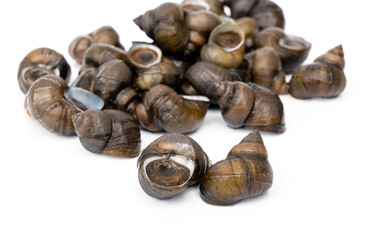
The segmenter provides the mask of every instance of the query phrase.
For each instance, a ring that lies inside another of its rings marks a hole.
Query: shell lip
[[[234,23],[229,22],[223,23],[215,27],[212,31],[209,38],[208,42],[210,43],[214,43],[215,36],[221,33],[229,32],[238,34],[241,38],[240,42],[233,47],[227,47],[219,46],[226,52],[233,52],[239,49],[243,46],[245,41],[245,37],[244,32],[235,24],[235,20]]]
[[[156,46],[151,44],[141,43],[137,43],[132,46],[128,52],[128,59],[130,63],[134,66],[138,68],[149,68],[161,62],[162,58],[162,52],[160,48]],[[132,56],[134,51],[140,50],[142,49],[147,49],[153,51],[156,55],[156,59],[153,61],[147,64],[140,63],[134,60]]]
[[[184,186],[188,186],[191,179],[192,179],[194,171],[195,171],[195,164],[193,160],[192,159],[182,155],[170,155],[168,156],[152,156],[144,160],[143,165],[142,164],[143,173],[146,178],[150,183],[151,185],[155,185],[162,189],[173,189],[180,188]],[[159,185],[150,179],[147,173],[146,169],[147,165],[151,163],[151,162],[158,161],[159,160],[169,160],[184,166],[189,169],[189,176],[187,179],[187,181],[179,185],[165,186],[163,186]],[[140,167],[140,163],[138,163],[138,167]]]
[[[181,5],[184,11],[189,14],[192,13],[200,11],[209,11],[210,9],[210,8],[209,4],[201,0],[186,0],[182,2]]]
[[[279,42],[279,46],[295,51],[305,51],[311,48],[311,43],[300,37],[292,35],[286,35],[285,37],[280,39]]]
[[[204,96],[200,95],[180,95],[183,99],[191,101],[198,101],[210,103],[210,99]]]
[[[104,100],[103,100],[98,96],[82,88],[76,87],[69,87],[64,93],[64,95],[69,101],[73,103],[73,104],[78,110],[83,111],[87,110],[88,109],[96,109],[101,110],[104,106]]]

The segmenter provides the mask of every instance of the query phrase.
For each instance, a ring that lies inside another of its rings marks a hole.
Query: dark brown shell
[[[187,133],[197,130],[201,124],[207,112],[209,103],[207,98],[201,97],[196,100],[187,98],[189,96],[180,96],[171,88],[165,85],[157,85],[148,91],[143,102],[147,112],[153,119],[154,122],[157,127],[163,129],[168,132]]]
[[[258,1],[259,0],[230,0],[230,4],[229,4],[231,11],[231,13],[232,17],[236,19],[245,16],[247,16],[251,10]]]
[[[103,44],[99,43],[101,44],[94,44],[90,47],[89,47],[85,53],[83,61],[83,64],[86,65],[97,68],[107,62],[111,60],[117,59],[125,61],[127,61],[127,53],[123,50],[119,48],[112,45],[107,44]]]
[[[76,114],[71,118],[76,132],[80,139],[81,144],[89,151],[96,153],[100,153],[114,156],[125,157],[135,157],[139,155],[141,146],[140,131],[138,125],[130,115],[118,110],[87,110],[87,111]]]
[[[268,160],[268,155],[259,131],[254,131],[246,137],[230,151],[227,158],[215,164],[209,168],[201,182],[200,189],[202,199],[207,203],[215,205],[232,205],[244,199],[260,195],[266,191],[272,186],[273,178],[273,172]]]
[[[209,159],[198,143],[191,138],[190,137],[175,133],[170,133],[164,135],[156,140],[143,150],[138,160],[138,175],[140,184],[143,190],[150,196],[160,199],[164,199],[173,197],[181,193],[188,186],[196,184],[200,181],[204,174],[211,164]]]
[[[314,97],[336,97],[345,89],[346,83],[346,78],[343,70],[345,65],[343,49],[341,45],[335,48],[330,50],[325,54],[317,58],[312,64],[301,66],[295,70],[290,81],[290,93],[293,97],[301,99],[308,99]]]
[[[106,103],[115,98],[119,91],[124,88],[128,86],[132,81],[132,73],[128,66],[121,60],[115,59],[116,60],[111,60],[101,65],[98,71],[95,82],[93,92],[97,95],[101,97]]]
[[[258,48],[267,47],[271,47],[275,49],[281,59],[282,65],[283,70],[288,74],[293,72],[295,68],[301,65],[305,61],[308,56],[309,52],[311,48],[311,44],[302,38],[295,36],[286,35],[283,30],[283,29],[275,27],[271,27],[265,29],[258,33],[255,39],[255,47]]]
[[[285,21],[284,14],[282,10],[277,4],[272,1],[263,0],[259,0],[254,6],[251,10],[249,14],[257,23],[261,30],[270,27],[278,27],[283,29],[285,25]]]
[[[39,48],[32,51],[28,54],[24,58],[21,62],[18,71],[18,81],[20,88],[23,93],[27,93],[28,90],[33,83],[39,78],[45,75],[52,74],[56,74],[60,76],[67,83],[71,74],[71,70],[69,65],[63,56],[59,53],[51,49],[47,48]]]
[[[282,69],[281,59],[273,48],[268,47],[264,47],[256,50],[246,55],[252,62],[251,74],[252,78],[252,82],[272,90],[273,91],[278,94],[287,94],[289,86],[286,82],[286,76]]]
[[[91,67],[87,67],[86,69],[80,71],[80,72],[77,78],[72,84],[72,86],[82,88],[91,92],[93,92],[94,87],[96,79],[97,73],[98,75],[98,70],[95,68]]]

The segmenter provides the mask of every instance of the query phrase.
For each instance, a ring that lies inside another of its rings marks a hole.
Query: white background
[[[347,84],[345,91],[336,99],[297,100],[289,96],[282,96],[286,114],[287,131],[281,135],[263,133],[264,140],[275,175],[273,187],[261,197],[243,201],[231,207],[220,207],[208,205],[201,200],[198,187],[191,187],[178,197],[163,201],[151,198],[143,192],[138,182],[136,159],[123,159],[93,154],[87,151],[81,146],[77,137],[62,137],[48,132],[28,118],[23,108],[24,95],[19,89],[16,76],[19,63],[28,52],[39,47],[48,47],[62,52],[72,67],[74,80],[79,67],[69,56],[67,51],[69,43],[78,35],[88,33],[103,25],[111,25],[119,32],[123,45],[129,49],[133,40],[149,40],[132,21],[133,18],[158,5],[164,1],[56,1],[8,1],[0,3],[0,23],[1,115],[0,193],[0,240],[21,239],[89,239],[281,239],[365,239],[365,189],[366,179],[365,134],[365,38],[362,34],[366,20],[361,5],[362,1],[355,0],[343,1],[322,0],[294,1],[276,0],[285,12],[287,33],[302,36],[313,44],[307,63],[342,42],[345,51]],[[249,133],[249,129],[229,129],[217,111],[210,111],[198,132],[189,135],[199,143],[214,163],[225,158],[229,150]],[[143,148],[161,135],[142,131],[142,144]]]

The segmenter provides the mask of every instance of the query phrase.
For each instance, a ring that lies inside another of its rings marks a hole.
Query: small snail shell
[[[98,72],[96,68],[90,67],[85,65],[86,68],[85,69],[81,69],[77,78],[72,84],[72,86],[82,88],[91,92],[93,92],[94,87],[96,79]]]
[[[161,50],[157,47],[153,45],[149,44],[144,44],[138,43],[133,46],[128,52],[128,56],[130,64],[136,68],[137,75],[135,79],[135,84],[138,89],[143,90],[148,90],[155,86],[159,84],[165,84],[169,86],[174,87],[178,81],[180,76],[179,70],[174,64],[174,63],[167,58],[162,56]]]
[[[144,14],[134,19],[134,21],[150,38],[154,39],[157,46],[161,48],[162,50],[172,54],[179,54],[183,52],[187,45],[189,40],[189,30],[185,23],[184,18],[184,12],[182,8],[179,4],[171,3],[164,3],[155,9],[148,11]]]
[[[218,66],[225,68],[238,68],[243,61],[243,57],[245,49],[244,41],[245,37],[243,32],[238,26],[231,23],[224,23],[217,26],[211,33],[207,44],[203,46],[200,53],[200,57],[202,61],[211,62]]]
[[[171,88],[165,85],[157,85],[148,91],[143,102],[147,112],[151,116],[153,117],[155,125],[168,132],[187,133],[197,130],[206,115],[208,109],[209,101],[206,97],[200,96],[180,96]]]
[[[145,129],[151,132],[160,132],[164,130],[159,124],[159,126],[155,123],[155,119],[147,110],[144,104],[143,103],[139,103],[136,107],[135,114],[140,126]]]
[[[269,47],[264,47],[251,52],[246,55],[252,62],[252,67],[251,72],[252,78],[252,82],[272,90],[273,91],[278,94],[287,94],[289,86],[286,82],[286,78],[285,74],[282,70],[281,60],[277,53],[273,48]]]
[[[194,12],[202,11],[206,11],[210,10],[210,7],[208,3],[203,0],[184,0],[181,4],[181,6],[184,11],[187,15]]]
[[[120,90],[128,86],[132,81],[132,73],[128,66],[122,61],[117,59],[115,59],[107,62],[99,67],[95,82],[93,92],[100,97],[107,103],[111,100],[114,99]]]
[[[255,20],[253,18],[247,17],[243,17],[236,20],[236,24],[240,27],[243,32],[245,36],[245,43],[246,49],[252,49],[254,45],[254,40],[255,36],[259,31],[259,27]]]
[[[201,197],[206,203],[216,205],[232,205],[244,199],[260,195],[266,191],[272,186],[273,178],[273,172],[268,160],[268,155],[261,136],[258,131],[254,131],[246,137],[230,151],[226,159],[218,162],[210,167],[202,179],[200,186]]]
[[[20,88],[23,93],[27,93],[28,90],[33,83],[39,78],[45,75],[52,74],[57,74],[67,82],[71,74],[71,69],[64,57],[59,53],[51,49],[47,48],[39,48],[32,51],[24,57],[20,64],[18,71],[18,81]]]
[[[81,63],[85,54],[86,50],[92,45],[97,43],[108,44],[121,48],[123,51],[124,47],[120,44],[119,40],[119,36],[117,32],[110,26],[104,26],[99,28],[93,32],[86,35],[79,36],[74,39],[69,46],[69,52],[70,56],[78,62]]]
[[[224,11],[224,6],[221,0],[202,0],[205,2],[209,5],[209,9],[210,11],[215,13],[220,16],[226,16],[225,12]]]
[[[139,94],[135,89],[131,87],[127,87],[127,88],[122,89],[118,94],[115,100],[115,104],[117,108],[118,109],[122,111],[130,113],[133,116],[132,112],[135,110],[135,102],[140,102],[140,98]]]
[[[317,58],[312,64],[301,66],[295,70],[290,81],[290,93],[293,97],[301,99],[309,99],[313,97],[336,97],[343,91],[346,85],[346,78],[343,70],[345,65],[343,49],[341,45],[330,50],[325,54]]]
[[[80,139],[81,144],[89,151],[96,153],[100,153],[114,156],[127,157],[136,157],[140,152],[141,139],[140,138],[140,131],[138,125],[130,115],[124,112],[117,110],[87,110],[87,111],[76,114],[72,116],[72,121],[76,132]]]
[[[83,61],[83,64],[86,65],[97,68],[107,62],[111,60],[117,59],[125,61],[127,61],[127,53],[123,50],[117,47],[108,44],[104,44],[100,43],[101,44],[94,44],[90,47],[89,47],[85,53]]]
[[[237,72],[222,68],[215,65],[211,63],[205,62],[197,62],[188,69],[186,73],[186,78],[189,83],[201,94],[207,97],[211,100],[216,100],[216,86],[212,83],[219,82],[225,82],[242,81],[241,76]]]
[[[55,75],[47,75],[38,79],[30,88],[26,96],[26,111],[31,117],[33,119],[38,122],[49,131],[63,135],[74,135],[75,133],[71,118],[75,114],[82,110],[89,108],[101,109],[105,103],[99,97],[81,88],[68,88],[65,82],[62,78]]]
[[[175,133],[168,133],[159,138],[152,143],[145,149],[142,152],[138,160],[138,176],[141,187],[150,196],[160,199],[165,199],[173,197],[179,194],[191,185],[197,184],[201,179],[211,163],[205,152],[202,149],[197,142],[196,142],[190,137]]]
[[[271,27],[265,29],[258,33],[255,39],[255,47],[258,48],[267,47],[265,46],[274,48],[279,55],[281,59],[282,65],[283,70],[288,74],[293,72],[295,68],[302,64],[306,59],[309,53],[312,44],[308,42],[302,38],[295,36],[286,35],[282,29],[275,27]]]
[[[285,21],[284,14],[282,10],[277,4],[272,1],[263,0],[259,0],[254,6],[251,10],[249,14],[257,23],[261,30],[270,27],[278,27],[283,29],[285,25]]]
[[[250,11],[253,7],[258,1],[259,0],[230,0],[229,2],[229,6],[231,10],[231,13],[232,17],[236,19],[248,15]]]

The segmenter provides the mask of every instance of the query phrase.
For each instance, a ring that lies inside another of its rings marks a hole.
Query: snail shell
[[[285,25],[285,21],[284,14],[282,10],[277,4],[272,1],[263,0],[259,0],[254,6],[251,10],[249,14],[257,23],[261,30],[262,29],[263,29],[271,27],[278,27],[283,29]]]
[[[236,19],[248,15],[250,11],[258,1],[259,0],[230,0],[229,3],[230,8],[232,17]]]
[[[261,136],[258,131],[254,131],[246,137],[230,151],[226,159],[216,163],[209,168],[202,180],[200,186],[201,197],[206,203],[216,205],[232,205],[244,199],[260,195],[266,191],[272,186],[273,178],[273,172],[268,160],[268,155]]]
[[[182,8],[179,4],[171,3],[164,3],[155,9],[148,11],[144,14],[134,19],[134,21],[150,38],[154,39],[157,46],[161,48],[162,50],[172,54],[181,54],[184,50],[189,40],[189,30],[185,23],[184,18],[184,12]]]
[[[243,32],[245,36],[245,43],[246,49],[247,49],[251,50],[254,46],[254,40],[255,36],[259,31],[259,27],[255,20],[253,18],[249,17],[242,17],[236,20],[236,24],[240,27]]]
[[[209,159],[198,143],[191,138],[177,133],[168,133],[159,138],[149,145],[147,148],[143,150],[138,160],[138,175],[140,184],[145,193],[153,197],[160,199],[165,199],[173,197],[181,193],[187,187],[198,183],[201,179],[211,163]]]
[[[96,79],[97,73],[98,75],[98,71],[96,68],[90,67],[85,65],[86,68],[85,69],[81,69],[77,78],[72,84],[71,86],[82,88],[88,91],[93,92],[94,87]]]
[[[273,91],[278,94],[287,94],[289,87],[286,81],[286,74],[282,71],[282,67],[281,60],[276,51],[272,48],[268,47],[264,47],[251,52],[246,55],[252,62],[251,74],[252,76],[252,82],[272,90]]]
[[[325,54],[317,58],[312,64],[301,66],[295,70],[290,81],[290,93],[293,97],[301,99],[308,99],[314,97],[336,97],[345,89],[346,83],[346,78],[343,70],[345,66],[344,53],[341,45],[330,50]]]
[[[206,97],[200,96],[180,96],[171,88],[165,85],[157,85],[148,91],[144,99],[143,103],[147,113],[152,116],[155,124],[158,128],[163,129],[168,132],[187,133],[197,130],[201,124],[208,110],[209,101]]]
[[[124,47],[120,44],[119,40],[119,36],[117,32],[110,26],[104,26],[99,28],[93,32],[86,35],[79,36],[74,39],[69,46],[69,52],[70,56],[78,62],[81,63],[84,57],[86,50],[92,45],[97,43],[108,44],[121,48],[123,51]]]
[[[117,59],[125,61],[127,61],[127,53],[123,50],[119,48],[109,44],[104,44],[100,43],[98,44],[94,44],[90,47],[89,47],[85,53],[83,61],[83,64],[88,66],[97,68],[107,62],[111,60]]]
[[[210,7],[208,3],[203,0],[184,0],[181,4],[182,9],[183,9],[187,16],[188,15],[191,13],[201,11],[206,11],[210,10]]]
[[[139,126],[129,114],[118,110],[86,110],[88,111],[78,113],[72,116],[72,121],[76,132],[80,139],[81,144],[89,151],[95,153],[100,153],[114,156],[125,157],[136,157],[140,153],[141,143]]]
[[[74,135],[75,133],[71,118],[75,114],[82,110],[89,108],[101,109],[105,103],[99,97],[83,89],[77,88],[68,88],[65,82],[61,77],[54,75],[47,75],[38,79],[30,88],[26,96],[25,103],[27,114],[31,116],[31,118],[38,122],[49,131],[63,135]]]
[[[286,35],[283,30],[283,29],[275,27],[271,27],[265,29],[258,33],[255,39],[255,47],[258,48],[266,47],[271,47],[275,49],[281,59],[282,65],[283,70],[288,74],[293,72],[295,68],[301,65],[305,61],[308,56],[311,47],[311,43],[308,42],[302,38],[295,36]]]
[[[32,51],[24,57],[20,64],[18,71],[18,81],[20,88],[23,93],[27,93],[28,90],[33,83],[39,78],[45,75],[53,74],[57,74],[67,82],[69,80],[71,73],[70,67],[64,57],[59,53],[51,49],[47,48],[39,48]]]
[[[243,61],[243,57],[245,49],[245,45],[244,43],[245,37],[243,32],[238,26],[231,23],[224,23],[217,26],[211,33],[207,44],[203,46],[200,53],[200,57],[202,61],[211,62],[218,66],[225,68],[238,68]]]
[[[174,64],[174,63],[167,58],[162,56],[161,50],[157,47],[153,45],[147,44],[143,44],[137,43],[129,50],[128,55],[130,64],[136,68],[137,75],[135,79],[135,84],[138,89],[143,90],[148,90],[155,86],[159,84],[165,84],[169,86],[174,87],[177,83],[179,79],[180,75],[180,71]]]

